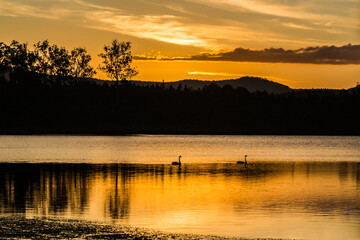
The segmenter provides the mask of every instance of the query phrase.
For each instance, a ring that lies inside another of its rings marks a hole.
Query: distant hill
[[[293,89],[285,85],[263,78],[247,76],[236,79],[218,80],[211,81],[207,80],[187,79],[171,82],[164,82],[165,87],[171,87],[177,88],[181,83],[182,87],[186,87],[194,89],[200,89],[208,85],[214,84],[222,88],[225,85],[229,85],[234,88],[241,87],[246,88],[250,92],[254,92],[258,91],[263,92],[265,91],[269,93],[279,94],[288,93],[293,91],[298,92],[303,92],[305,93],[310,92],[314,92],[326,94],[330,93],[337,94],[342,91],[346,90],[350,93],[355,93],[359,91],[360,85],[355,86],[357,87],[346,89],[320,89],[316,88],[308,89]],[[154,86],[163,84],[162,82],[143,81],[137,80],[133,80],[129,81],[139,86]],[[113,81],[96,79],[87,79],[87,81],[92,81],[101,85],[104,83],[111,84],[115,83]]]
[[[177,88],[181,84],[183,87],[186,86],[189,88],[196,89],[201,88],[207,85],[213,84],[217,85],[221,87],[225,85],[229,85],[234,88],[241,87],[246,88],[250,92],[262,91],[266,91],[269,93],[273,93],[277,94],[286,93],[292,91],[292,89],[285,85],[268,80],[263,78],[255,77],[244,77],[237,79],[222,80],[214,81],[206,81],[191,79],[182,80],[173,82],[166,82],[164,83],[166,87],[171,87]],[[132,81],[137,85],[144,86],[148,86],[152,85],[161,84],[162,83],[156,82]]]

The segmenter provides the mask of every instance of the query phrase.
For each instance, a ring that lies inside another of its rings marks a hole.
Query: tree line
[[[122,82],[118,87],[105,83],[101,85],[86,81],[70,85],[26,84],[11,82],[0,82],[0,134],[104,134],[108,135],[144,133],[155,134],[309,134],[360,135],[360,88],[351,92],[347,90],[337,92],[308,90],[283,94],[269,94],[265,92],[250,93],[244,88],[234,88],[228,85],[222,87],[212,84],[199,89],[192,89],[185,86],[173,87],[165,87],[160,84],[151,86],[137,86],[131,81]]]
[[[77,47],[70,51],[55,44],[50,44],[48,40],[40,41],[33,45],[33,50],[29,50],[28,43],[22,43],[14,40],[8,45],[0,41],[0,75],[3,79],[8,72],[8,78],[17,81],[29,81],[35,78],[49,84],[63,84],[76,83],[80,80],[93,77],[96,73],[96,69],[89,64],[92,58],[85,48],[81,47]],[[131,67],[132,58],[130,42],[120,42],[115,39],[109,44],[103,47],[104,52],[99,54],[104,62],[98,68],[106,73],[109,78],[115,80],[117,84],[121,80],[126,80],[136,75],[137,71]]]

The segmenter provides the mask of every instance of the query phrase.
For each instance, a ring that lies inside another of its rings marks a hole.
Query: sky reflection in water
[[[28,216],[49,216],[93,220],[147,227],[152,227],[168,231],[251,237],[276,237],[310,239],[360,239],[360,162],[261,162],[250,163],[247,168],[235,163],[184,164],[180,168],[166,164],[46,164],[0,163],[0,214],[16,214]]]

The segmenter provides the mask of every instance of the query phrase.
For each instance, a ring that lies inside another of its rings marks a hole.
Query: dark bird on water
[[[247,155],[245,155],[245,160],[243,161],[237,161],[237,164],[245,164],[246,167],[247,162],[246,157],[247,159]]]
[[[172,162],[172,165],[181,165],[181,161],[180,160],[181,156],[179,156],[179,158],[178,162]]]

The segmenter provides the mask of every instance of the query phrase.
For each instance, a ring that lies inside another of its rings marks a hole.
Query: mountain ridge
[[[203,88],[205,86],[212,85],[216,85],[222,87],[226,85],[231,85],[234,89],[239,87],[246,88],[250,92],[254,92],[258,91],[263,92],[265,91],[269,93],[279,94],[288,93],[294,90],[283,84],[268,80],[268,79],[258,77],[247,76],[235,79],[215,80],[207,80],[189,79],[185,79],[177,81],[167,82],[156,82],[136,80],[129,81],[136,85],[141,86],[151,86],[162,85],[162,84],[166,87],[172,87],[177,88],[180,86],[195,89]],[[113,84],[113,81],[95,79],[91,79],[99,83],[99,81]]]

